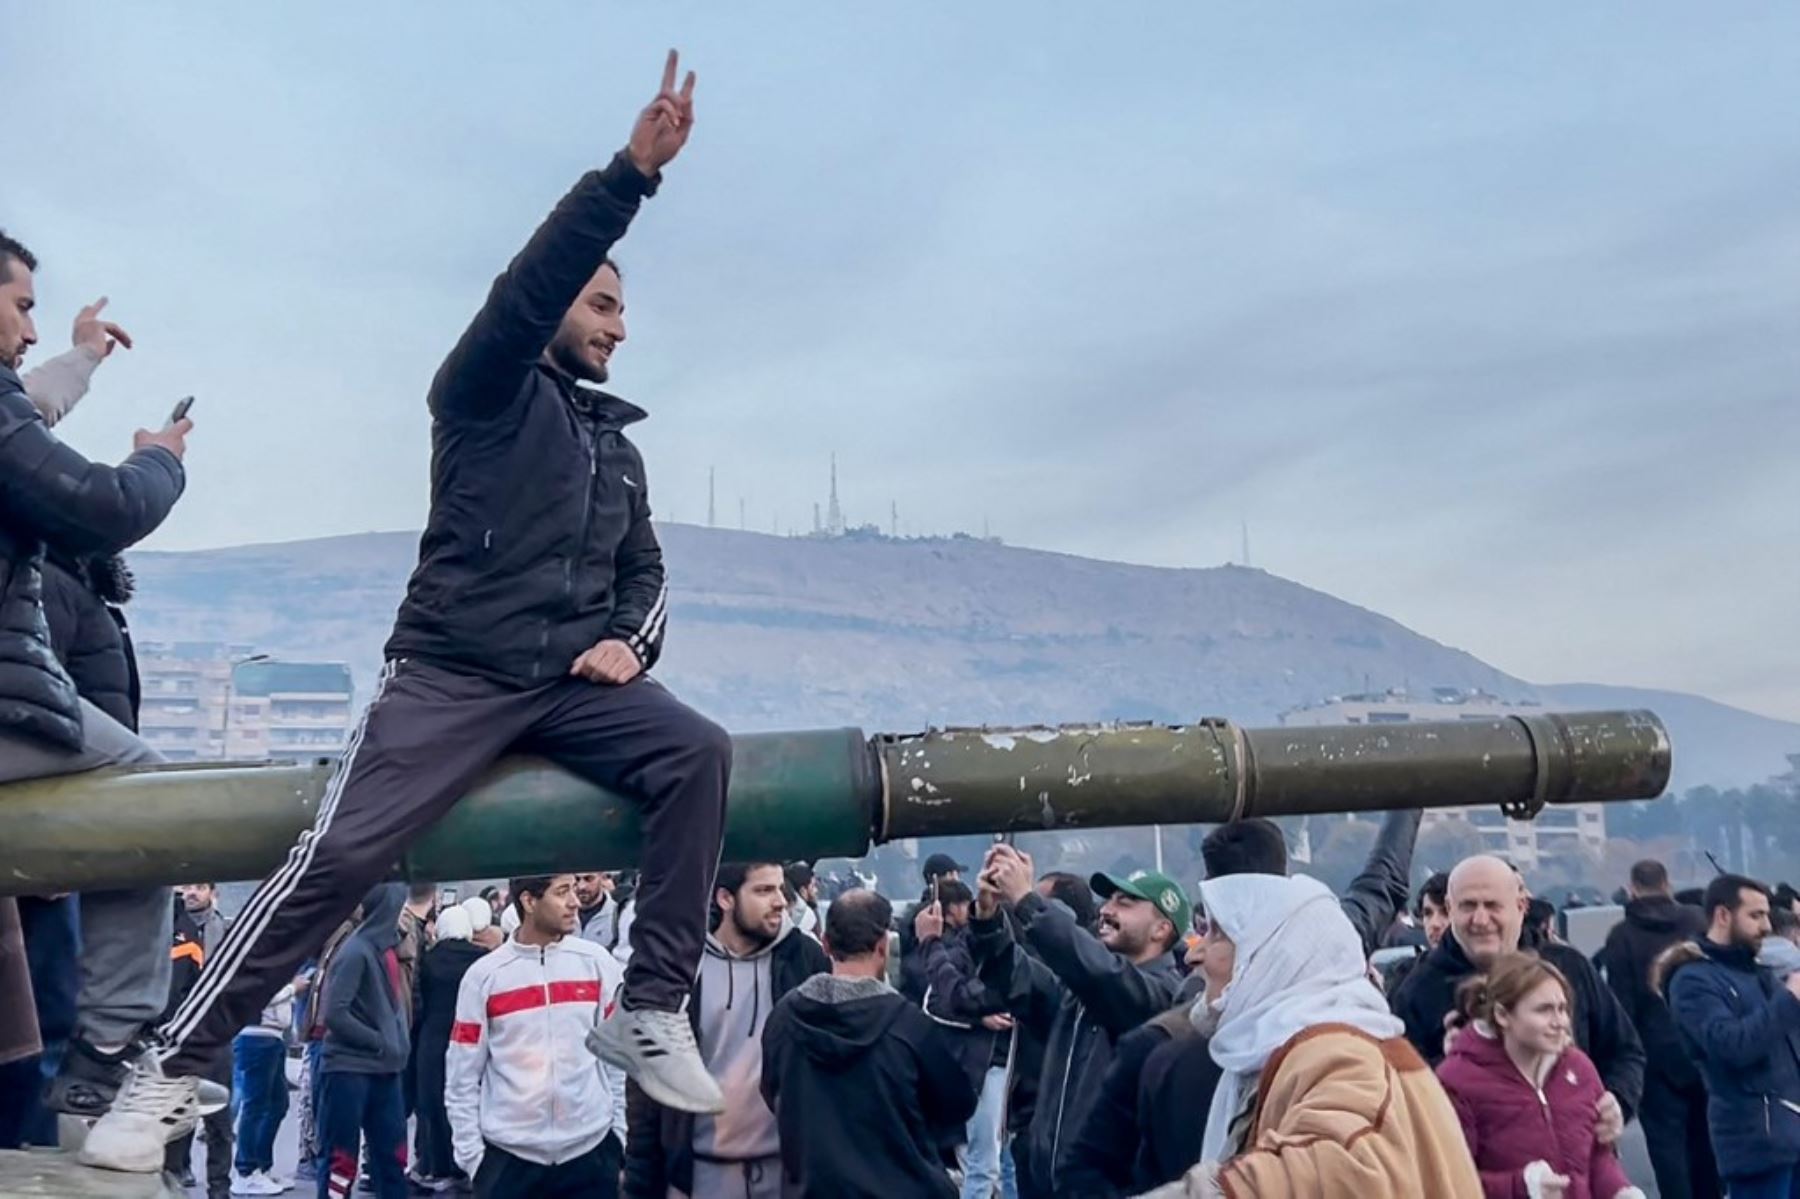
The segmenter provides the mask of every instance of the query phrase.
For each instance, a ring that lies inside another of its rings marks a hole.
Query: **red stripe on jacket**
[[[487,1001],[487,1015],[490,1020],[506,1015],[559,1003],[599,1003],[601,999],[601,986],[597,980],[566,980],[552,982],[546,986],[531,986],[492,994]]]

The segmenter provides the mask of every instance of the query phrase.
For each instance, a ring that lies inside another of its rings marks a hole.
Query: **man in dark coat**
[[[1451,926],[1438,946],[1410,973],[1390,1000],[1394,1012],[1405,1022],[1407,1037],[1433,1067],[1444,1059],[1445,1017],[1454,1011],[1457,987],[1501,954],[1518,950],[1528,899],[1522,877],[1506,862],[1488,854],[1465,859],[1451,872],[1449,886]],[[1608,1090],[1598,1110],[1601,1142],[1614,1143],[1641,1102],[1645,1064],[1644,1049],[1624,1009],[1585,956],[1567,945],[1543,944],[1531,948],[1565,975],[1574,991],[1572,1022],[1575,1041],[1594,1062]]]
[[[1770,932],[1770,893],[1762,883],[1727,873],[1713,878],[1705,894],[1708,929],[1703,936],[1673,946],[1659,961],[1655,978],[1702,1074],[1709,1096],[1709,1124],[1718,1167],[1731,1196],[1791,1196],[1797,1192],[1796,1175],[1800,1168],[1800,974],[1781,984],[1755,961],[1762,941]]]
[[[832,961],[832,973],[812,976],[779,1003],[763,1031],[762,1094],[779,1121],[784,1180],[798,1199],[954,1199],[957,1193],[940,1158],[940,1147],[976,1110],[976,1087],[961,1066],[944,1029],[886,983],[891,905],[875,892],[857,891],[834,902],[826,916],[825,944]]]
[[[1718,1199],[1722,1192],[1708,1132],[1706,1087],[1662,995],[1652,985],[1652,969],[1659,956],[1672,946],[1704,934],[1707,920],[1700,909],[1676,903],[1666,868],[1659,861],[1645,860],[1632,865],[1623,920],[1611,930],[1595,960],[1643,1041],[1647,1061],[1643,1097],[1639,1113],[1653,1170],[1662,1199]]]
[[[1040,1084],[1019,1180],[1021,1195],[1044,1196],[1062,1194],[1059,1177],[1075,1133],[1095,1102],[1117,1039],[1172,1005],[1180,982],[1180,968],[1172,952],[1189,923],[1191,908],[1179,887],[1165,876],[1144,871],[1127,879],[1096,873],[1091,885],[1103,899],[1096,934],[1080,928],[1065,908],[1050,903],[1034,890],[1031,859],[1011,846],[996,845],[983,866],[971,930],[971,946],[983,985],[1009,996],[1010,1014],[1021,1024],[1042,1030],[1047,1039]],[[1023,936],[1039,956],[1025,954],[999,906],[1009,901]]]
[[[0,783],[158,760],[156,755],[125,726],[83,698],[53,649],[43,601],[45,555],[75,560],[117,553],[156,530],[185,486],[182,458],[189,421],[137,435],[135,452],[115,469],[90,462],[51,435],[16,371],[37,336],[32,320],[36,260],[22,245],[0,233]],[[92,1117],[105,1111],[135,1067],[156,1070],[139,1037],[167,999],[172,902],[167,887],[93,893],[81,905],[84,977],[78,1001],[77,1029],[47,1097],[51,1108]],[[198,1117],[198,1085],[176,1097],[174,1131]],[[140,1156],[140,1169],[159,1170],[164,1157],[159,1143]],[[34,1015],[11,1004],[5,1018],[32,1020]]]
[[[729,735],[650,676],[663,644],[670,599],[641,456],[625,430],[648,413],[602,388],[625,333],[623,280],[608,256],[693,130],[693,74],[682,82],[672,53],[659,90],[610,164],[581,178],[500,275],[428,390],[433,442],[431,502],[417,564],[397,616],[375,693],[307,830],[283,865],[265,880],[185,1005],[157,1031],[169,1047],[163,1069],[189,1080],[279,991],[372,882],[509,752],[530,751],[632,800],[644,831],[634,944],[618,1006],[588,1046],[668,1106],[705,1114],[723,1111],[724,1095],[701,1059],[682,1006],[705,951],[706,898],[722,840],[732,747]],[[86,1150],[90,1161],[127,1171],[143,1160],[147,1140],[164,1133],[183,1095],[158,1091],[97,1123]]]

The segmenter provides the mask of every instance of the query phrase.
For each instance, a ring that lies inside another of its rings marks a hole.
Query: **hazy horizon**
[[[0,62],[27,101],[13,140],[0,225],[37,251],[42,341],[27,366],[62,348],[74,309],[102,292],[140,345],[105,366],[86,405],[61,430],[83,452],[113,459],[181,394],[197,394],[189,492],[151,550],[279,541],[422,524],[427,494],[425,385],[498,271],[564,189],[619,147],[671,44],[699,74],[695,138],[622,245],[631,338],[616,357],[615,388],[653,412],[635,431],[662,517],[704,524],[709,469],[717,469],[719,524],[807,530],[835,451],[848,518],[917,532],[990,529],[1011,544],[1145,565],[1207,567],[1235,558],[1247,518],[1254,565],[1380,613],[1532,682],[1585,681],[1686,690],[1767,715],[1800,721],[1800,478],[1790,462],[1800,438],[1800,78],[1786,49],[1800,42],[1800,9],[1700,10],[1672,3],[1351,9],[1314,2],[1272,10],[1002,3],[967,11],[654,9],[548,1],[526,12],[456,0],[417,10],[248,9],[211,0],[175,8],[25,4],[10,14]]]

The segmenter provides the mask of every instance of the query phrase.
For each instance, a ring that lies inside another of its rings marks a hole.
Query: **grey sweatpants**
[[[80,904],[80,930],[82,941],[81,981],[78,999],[77,1035],[91,1043],[111,1046],[127,1041],[160,1016],[168,1001],[171,969],[172,893],[168,886],[127,890],[83,892]],[[65,775],[112,766],[145,765],[160,762],[162,758],[136,735],[85,700],[82,704],[84,744],[80,751],[63,750],[33,738],[0,733],[0,784]]]

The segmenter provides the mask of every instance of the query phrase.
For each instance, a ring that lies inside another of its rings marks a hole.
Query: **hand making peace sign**
[[[678,53],[671,49],[666,61],[659,93],[640,114],[630,136],[626,152],[633,163],[644,175],[652,177],[678,154],[685,144],[694,123],[693,96],[696,79],[694,72],[689,71],[678,93],[675,89],[678,66]]]

